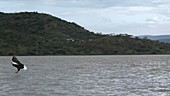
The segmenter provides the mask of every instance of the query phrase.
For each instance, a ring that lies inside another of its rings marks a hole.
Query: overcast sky
[[[126,33],[132,35],[161,35],[170,34],[170,0],[0,0],[0,11],[3,12],[22,12],[26,11],[30,12],[34,11],[46,13],[60,18],[71,22],[74,22],[82,26],[91,31],[96,32],[101,32],[105,34],[113,33],[117,34],[122,33],[122,34]]]

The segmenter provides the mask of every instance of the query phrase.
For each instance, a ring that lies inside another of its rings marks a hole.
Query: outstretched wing
[[[19,60],[14,56],[13,56],[12,60],[12,64],[16,65],[20,65],[21,64]]]

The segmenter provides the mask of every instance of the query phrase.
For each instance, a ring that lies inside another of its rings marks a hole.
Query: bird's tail
[[[26,70],[27,70],[27,66],[26,68],[25,64],[23,69]]]

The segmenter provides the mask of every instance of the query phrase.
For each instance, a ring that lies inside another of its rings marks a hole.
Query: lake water
[[[27,66],[28,70],[21,70],[17,75],[16,70],[10,63],[12,57],[8,56],[0,56],[0,96],[169,96],[170,92],[170,55],[111,55],[109,56],[18,56],[18,59]]]

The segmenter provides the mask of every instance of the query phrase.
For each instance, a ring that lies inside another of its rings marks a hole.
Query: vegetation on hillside
[[[165,43],[161,43],[158,41],[153,41],[146,39],[142,39],[128,35],[121,35],[123,34],[115,35],[109,35],[97,34],[89,31],[80,26],[75,23],[71,22],[68,22],[56,17],[46,14],[34,12],[9,13],[2,13],[1,11],[0,16],[0,55],[94,55],[101,54],[99,55],[127,54],[169,54],[170,52],[170,44]]]

